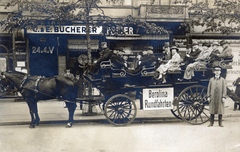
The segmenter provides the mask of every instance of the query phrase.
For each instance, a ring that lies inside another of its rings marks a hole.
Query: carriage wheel
[[[178,119],[183,119],[179,116],[178,109],[177,105],[178,99],[176,96],[173,101],[173,109],[171,109],[172,114]]]
[[[134,121],[135,117],[136,117],[137,109],[135,102],[129,97],[126,95],[122,94],[118,94],[113,96],[106,102],[104,110],[104,113],[108,121],[112,124],[118,126],[122,126],[130,124]]]
[[[178,106],[177,104],[179,116],[185,121],[191,124],[198,125],[198,124],[202,124],[208,121],[209,119],[209,104],[207,100],[207,89],[205,86],[199,85],[194,85],[184,89],[179,95],[178,98]]]

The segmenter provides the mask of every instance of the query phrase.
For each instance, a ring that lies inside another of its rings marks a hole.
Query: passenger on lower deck
[[[179,69],[180,63],[182,62],[182,58],[181,57],[178,53],[179,49],[175,46],[174,46],[170,49],[172,56],[172,58],[165,64],[160,65],[160,66],[155,70],[159,72],[159,75],[157,79],[162,79],[162,83],[166,83],[166,75],[165,77],[167,70],[169,70],[170,69],[174,71],[174,70]]]

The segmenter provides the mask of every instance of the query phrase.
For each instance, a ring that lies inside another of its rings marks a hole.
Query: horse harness
[[[39,82],[43,80],[43,78],[46,78],[43,76],[38,76],[35,82],[35,88],[33,89],[23,87],[26,82],[29,78],[29,75],[25,75],[20,85],[19,91],[20,90],[21,92],[22,89],[26,89],[31,90],[35,92],[35,98],[36,98],[38,93],[45,94],[43,95],[49,96],[51,96],[44,93],[40,92],[39,91]],[[34,80],[33,78],[32,80]]]

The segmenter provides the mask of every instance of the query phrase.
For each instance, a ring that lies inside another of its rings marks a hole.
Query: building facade
[[[215,34],[203,34],[199,32],[199,27],[188,30],[181,28],[181,24],[191,19],[194,16],[189,15],[188,9],[191,5],[191,3],[175,3],[175,0],[155,0],[152,5],[149,0],[125,0],[124,3],[107,3],[103,0],[99,7],[102,9],[93,9],[90,15],[96,15],[104,13],[104,15],[114,19],[130,16],[139,21],[157,25],[168,31],[167,33],[157,34],[151,34],[141,31],[137,25],[129,23],[123,26],[109,25],[89,26],[93,29],[90,30],[90,46],[93,59],[97,58],[99,47],[102,42],[107,42],[108,46],[111,50],[117,49],[122,46],[126,52],[140,52],[147,46],[153,46],[155,53],[161,53],[166,42],[173,45],[177,45],[184,54],[184,52],[187,44],[191,43],[192,39],[196,39],[202,41],[210,41],[223,39],[227,38],[236,44],[239,43],[234,41],[238,35],[234,37],[223,37],[217,33]],[[1,30],[1,48],[1,56],[2,62],[7,62],[5,66],[9,69],[25,72],[34,75],[39,75],[50,76],[63,73],[66,68],[74,69],[74,67],[78,66],[78,59],[81,54],[87,54],[88,49],[87,47],[86,24],[83,22],[76,20],[70,22],[66,22],[59,26],[55,25],[50,21],[43,24],[39,22],[39,26],[35,29],[16,30],[11,33],[5,33]],[[5,19],[9,12],[25,8],[24,4],[21,6],[12,6],[5,8],[7,1],[5,0],[0,0],[1,14],[1,19]],[[49,2],[46,0],[28,0],[37,5],[45,5]],[[76,2],[76,0],[56,0],[59,5]],[[192,3],[208,2],[210,6],[214,6],[213,1],[203,0],[193,0]],[[26,11],[26,16],[35,18],[39,17],[41,21],[41,16],[37,16]],[[105,34],[101,33],[104,28],[106,30]],[[236,62],[238,62],[236,57]]]

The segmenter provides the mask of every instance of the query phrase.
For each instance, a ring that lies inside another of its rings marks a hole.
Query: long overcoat
[[[217,78],[214,77],[210,79],[208,86],[207,95],[210,96],[209,110],[210,114],[224,114],[224,101],[223,103],[222,98],[226,98],[226,93],[227,90],[225,81],[223,77]]]

